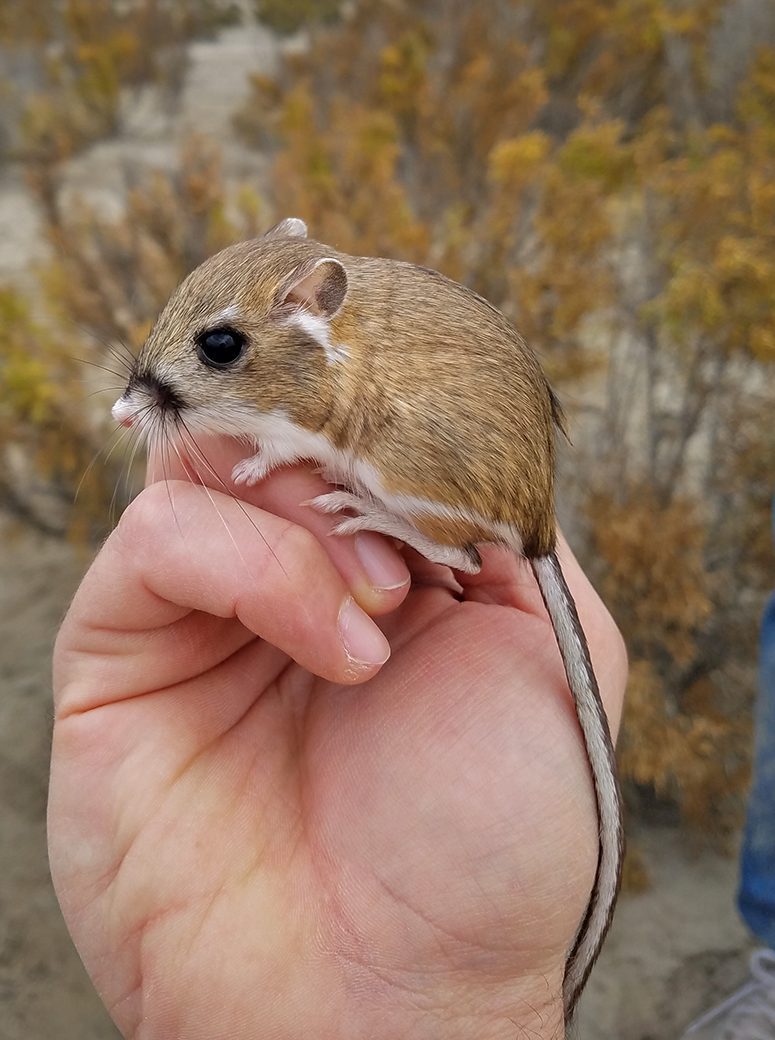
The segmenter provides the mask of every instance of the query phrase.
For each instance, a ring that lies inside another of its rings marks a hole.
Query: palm
[[[98,667],[100,698],[60,717],[55,736],[51,808],[52,867],[66,916],[94,981],[124,1032],[152,1036],[433,1036],[429,1023],[442,1022],[441,1036],[455,1036],[454,1021],[487,1023],[488,1035],[513,1035],[513,1020],[559,991],[564,955],[583,909],[595,866],[594,810],[581,747],[551,630],[542,614],[530,575],[499,555],[459,595],[440,571],[416,560],[413,590],[382,622],[394,656],[366,685],[340,685],[315,676],[232,617],[179,609],[173,621],[132,634],[129,654],[90,645],[87,667]],[[76,700],[91,682],[72,683],[74,631],[66,622],[58,651],[60,675]],[[593,636],[619,648],[603,610],[590,598],[578,604]],[[622,681],[622,661],[611,663],[607,686],[616,696]]]

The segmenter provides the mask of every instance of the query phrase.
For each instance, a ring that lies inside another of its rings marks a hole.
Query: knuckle
[[[319,553],[321,548],[317,538],[307,528],[289,521],[280,532],[275,544],[275,551],[280,552],[284,558],[291,560],[308,560]]]

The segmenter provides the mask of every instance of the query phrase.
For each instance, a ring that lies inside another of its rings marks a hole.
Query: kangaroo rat
[[[135,364],[126,391],[112,411],[117,421],[149,430],[184,421],[189,428],[247,438],[260,450],[234,468],[234,482],[252,484],[280,465],[305,458],[318,462],[327,481],[345,488],[322,495],[312,504],[325,511],[354,513],[338,522],[337,534],[369,529],[403,540],[431,561],[475,574],[481,563],[476,543],[501,543],[530,561],[556,635],[583,734],[594,783],[599,819],[599,861],[587,911],[567,960],[563,997],[567,1015],[572,1011],[607,931],[618,889],[622,855],[621,808],[611,739],[583,631],[555,552],[554,433],[561,420],[560,409],[535,357],[505,318],[481,297],[434,271],[406,263],[341,254],[309,238],[303,221],[290,217],[259,239],[231,246],[206,261],[182,282],[157,320]]]

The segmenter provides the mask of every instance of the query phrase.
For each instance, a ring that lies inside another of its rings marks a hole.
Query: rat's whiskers
[[[181,436],[181,441],[186,448],[190,458],[189,445],[195,455],[204,465],[211,476],[215,479],[223,493],[234,500],[242,513],[262,540],[284,574],[288,578],[287,572],[265,536],[248,512],[240,498],[224,481],[212,465],[194,436],[190,428],[180,414],[177,415],[177,422],[179,431],[183,431],[186,436]],[[204,485],[201,475],[197,469],[197,476]]]
[[[100,448],[94,455],[83,472],[75,491],[73,500],[74,504],[77,502],[79,494],[87,477],[100,457],[104,454],[104,463],[107,464],[116,448],[132,433],[131,429],[127,429],[120,426],[117,426],[112,433],[107,443]]]
[[[202,477],[193,458],[188,456],[190,464],[196,477],[214,508],[227,534],[243,564],[247,567],[247,562],[231,530],[227,521],[214,498],[210,489]],[[168,442],[172,447],[184,471],[188,473],[188,468],[173,438],[169,437]]]

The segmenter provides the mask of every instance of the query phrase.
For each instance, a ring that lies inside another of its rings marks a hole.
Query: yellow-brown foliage
[[[743,715],[726,715],[713,705],[713,699],[700,686],[687,701],[685,710],[673,709],[662,678],[647,660],[639,659],[632,665],[619,757],[623,777],[654,790],[658,797],[676,799],[686,819],[723,837],[739,822],[739,795],[749,780],[750,721]]]
[[[292,33],[319,22],[328,23],[336,20],[341,7],[341,0],[255,0],[255,9],[258,16],[267,26],[281,34]]]
[[[676,497],[666,503],[661,502],[654,489],[645,483],[637,483],[622,494],[593,493],[588,500],[587,509],[594,519],[591,548],[600,563],[601,573],[600,585],[604,599],[618,606],[624,635],[633,657],[684,667],[692,660],[697,639],[712,609],[712,579],[705,568],[707,527],[698,503],[688,498]]]
[[[83,200],[72,200],[49,229],[56,257],[41,273],[48,303],[80,327],[109,342],[141,343],[162,306],[182,278],[207,256],[235,240],[255,236],[266,221],[260,197],[247,185],[225,185],[219,149],[211,140],[195,135],[183,144],[177,169],[170,174],[152,170],[127,185],[124,215],[118,221],[105,218]]]
[[[665,504],[650,486],[642,484],[615,495],[595,494],[587,502],[592,521],[592,549],[601,592],[619,619],[631,656],[631,671],[620,752],[622,776],[652,789],[657,796],[675,800],[689,820],[702,823],[712,819],[717,830],[726,831],[735,820],[736,799],[748,780],[749,717],[744,713],[729,713],[730,702],[718,688],[718,670],[728,666],[729,641],[718,628],[725,624],[729,608],[728,574],[715,573],[710,565],[708,541],[712,524],[696,500],[677,497]],[[720,660],[705,646],[710,635],[717,632],[716,638],[726,644]],[[751,651],[753,642],[750,637],[743,642]]]
[[[0,39],[26,52],[34,67],[32,84],[4,84],[7,95],[15,94],[20,126],[6,128],[16,142],[15,151],[24,157],[37,178],[49,176],[51,164],[59,163],[97,139],[116,133],[121,125],[122,95],[127,89],[150,83],[168,92],[178,89],[185,66],[185,45],[192,37],[207,34],[234,17],[233,11],[206,0],[187,5],[168,0],[129,0],[121,5],[109,0],[38,0],[33,4],[4,4],[0,13]]]
[[[10,289],[0,290],[0,346],[2,397],[0,404],[0,450],[7,479],[0,482],[0,496],[16,515],[42,529],[80,534],[103,530],[117,498],[119,507],[132,488],[119,480],[123,464],[121,435],[114,437],[107,407],[91,405],[88,394],[95,386],[93,365],[109,374],[96,385],[110,384],[114,398],[125,384],[128,350],[137,349],[173,288],[204,258],[236,239],[255,236],[267,220],[253,188],[224,183],[218,148],[196,136],[183,145],[178,170],[169,175],[151,171],[128,186],[125,212],[119,220],[106,219],[83,201],[73,201],[48,229],[55,257],[39,271],[45,310],[39,321],[32,321],[29,305]],[[35,483],[43,481],[56,492],[57,504],[35,493]],[[78,509],[71,509],[77,488]]]
[[[49,533],[60,533],[67,528],[77,537],[92,536],[103,524],[95,521],[111,498],[112,483],[107,474],[98,468],[83,489],[82,508],[74,514],[72,508],[74,490],[93,459],[98,436],[95,428],[85,417],[88,393],[76,359],[66,352],[73,340],[55,336],[31,316],[29,304],[15,290],[0,288],[0,385],[4,389],[0,401],[0,497],[4,508],[17,518]]]
[[[701,393],[699,399],[710,424],[705,445],[708,457],[683,470],[677,463],[684,437],[680,428],[667,440],[671,449],[652,471],[593,493],[587,499],[590,539],[588,563],[628,642],[632,666],[621,746],[622,776],[678,804],[687,819],[723,834],[739,820],[740,798],[748,782],[751,706],[760,608],[772,586],[775,569],[770,523],[775,467],[775,433],[772,426],[772,395],[753,384],[742,392],[727,375],[720,400]],[[691,495],[682,490],[698,472],[706,475]],[[606,483],[605,472],[597,477],[598,485]]]

